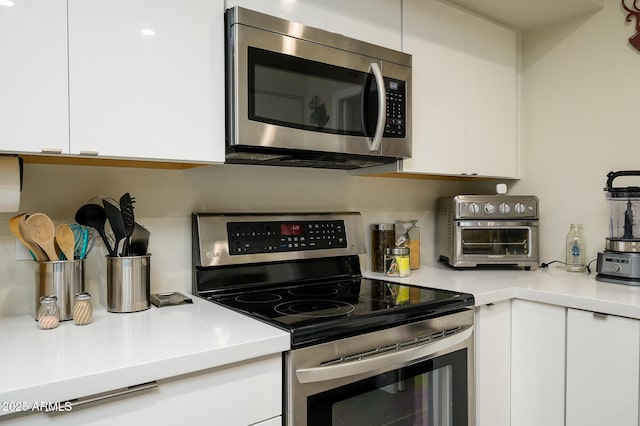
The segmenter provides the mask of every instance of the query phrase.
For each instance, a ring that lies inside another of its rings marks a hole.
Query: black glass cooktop
[[[344,281],[315,284],[302,284],[282,285],[254,290],[245,288],[240,291],[229,290],[207,297],[207,299],[251,316],[288,331],[292,334],[292,347],[300,347],[354,335],[438,316],[473,306],[473,295],[376,280],[358,278]]]

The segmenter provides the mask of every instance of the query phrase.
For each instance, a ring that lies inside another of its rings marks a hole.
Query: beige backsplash
[[[445,181],[360,177],[341,171],[250,166],[211,166],[181,171],[100,167],[27,164],[24,171],[25,176],[20,211],[28,213],[45,212],[57,223],[71,223],[78,207],[97,195],[118,197],[126,191],[136,198],[135,208],[136,220],[151,231],[151,291],[156,292],[174,290],[191,293],[191,213],[195,211],[226,212],[361,211],[365,226],[367,247],[370,239],[368,228],[370,223],[391,222],[397,219],[417,219],[421,228],[421,255],[423,263],[434,259],[434,208],[437,197],[463,193],[493,192],[495,182],[483,181],[449,182]],[[32,261],[16,261],[15,240],[6,225],[0,227],[0,266],[5,273],[0,283],[0,315],[17,315],[29,313],[32,308],[35,291],[36,264]],[[86,286],[93,296],[94,303],[106,304],[106,251],[99,240],[85,263]],[[5,225],[12,214],[1,214],[0,219]],[[363,255],[363,268],[370,265],[368,256]]]

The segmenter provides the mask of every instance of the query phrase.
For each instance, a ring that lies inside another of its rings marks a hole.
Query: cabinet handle
[[[62,149],[56,148],[49,148],[46,147],[42,148],[41,152],[47,154],[62,154]]]
[[[97,151],[81,151],[80,150],[79,155],[88,156],[98,156],[99,154],[99,152]]]
[[[597,319],[602,320],[607,319],[608,315],[603,313],[594,312],[593,315],[594,318]]]
[[[156,388],[158,385],[156,381],[150,382],[119,389],[89,396],[71,400],[61,403],[62,407],[67,403],[69,403],[72,409],[89,403],[97,402],[120,396],[126,395],[151,389]]]

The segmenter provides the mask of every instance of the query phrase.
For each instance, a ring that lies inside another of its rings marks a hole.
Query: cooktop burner
[[[347,315],[355,310],[354,306],[349,303],[343,302],[338,300],[334,301],[330,300],[296,300],[279,304],[274,307],[275,312],[285,316],[297,317],[316,318],[330,317]]]

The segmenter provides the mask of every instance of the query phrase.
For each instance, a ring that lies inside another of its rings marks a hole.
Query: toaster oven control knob
[[[518,214],[522,214],[524,213],[526,209],[524,205],[525,204],[520,203],[516,203],[516,204],[514,207],[515,212]]]
[[[469,211],[471,214],[475,214],[479,213],[480,209],[479,205],[475,203],[471,203],[468,207]]]
[[[495,207],[492,203],[487,203],[484,208],[485,213],[490,214],[496,213],[495,212],[496,208]]]
[[[511,210],[510,206],[506,203],[501,203],[499,207],[500,212],[503,214],[508,214]]]

